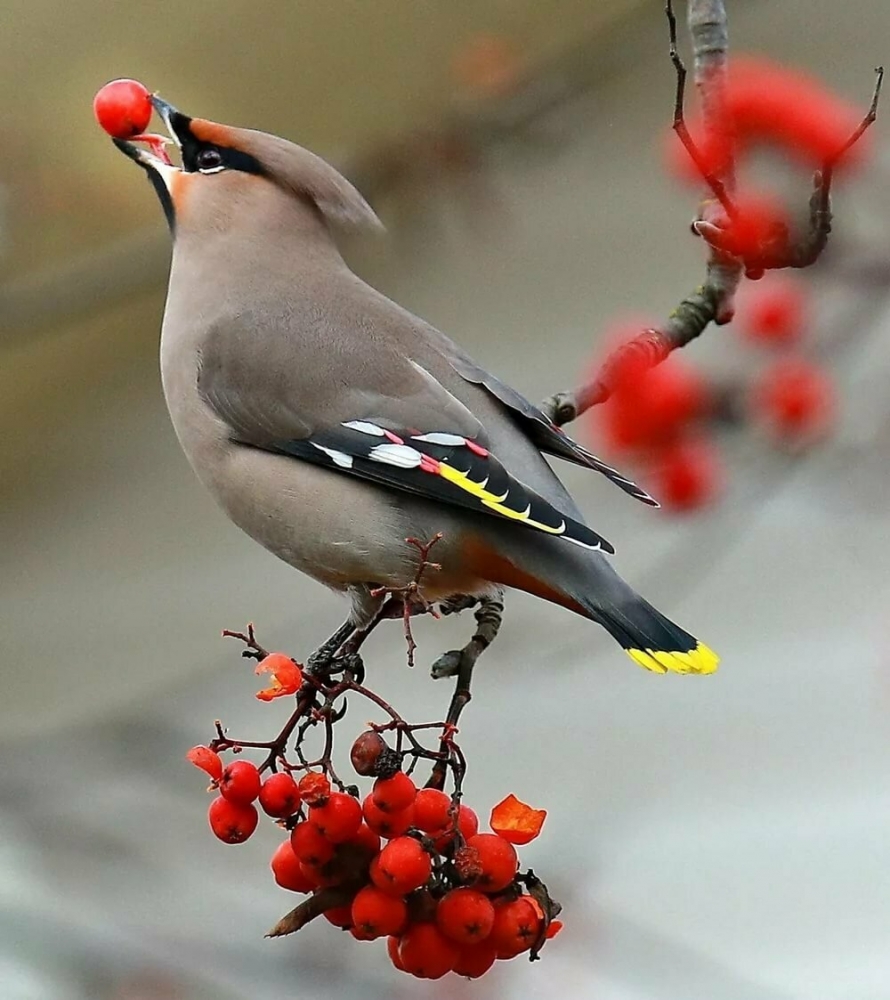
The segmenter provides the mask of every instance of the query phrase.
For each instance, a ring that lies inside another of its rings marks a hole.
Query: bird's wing
[[[480,385],[508,409],[522,429],[541,451],[601,473],[626,493],[649,506],[659,506],[658,502],[644,490],[617,470],[607,464],[572,439],[547,417],[543,411],[528,400],[519,392],[484,369],[458,350],[451,350],[448,357],[457,372],[469,382]]]
[[[515,521],[520,525],[565,539],[587,548],[613,552],[611,544],[579,520],[563,515],[546,499],[512,475],[488,450],[488,439],[480,423],[467,408],[421,366],[393,348],[371,342],[351,343],[347,379],[343,363],[317,357],[318,365],[306,366],[306,339],[292,358],[293,340],[264,336],[262,343],[228,329],[226,336],[209,337],[202,351],[198,377],[199,395],[229,427],[233,441],[306,461],[428,499]]]

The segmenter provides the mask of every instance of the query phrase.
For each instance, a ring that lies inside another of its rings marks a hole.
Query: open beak
[[[113,139],[115,146],[142,167],[159,174],[168,188],[174,175],[180,172],[180,168],[174,165],[167,154],[166,147],[172,141],[179,149],[183,145],[178,130],[187,131],[190,119],[156,94],[151,97],[152,104],[162,120],[169,136],[151,133],[147,133],[134,136],[131,140]],[[135,143],[144,143],[146,148]]]

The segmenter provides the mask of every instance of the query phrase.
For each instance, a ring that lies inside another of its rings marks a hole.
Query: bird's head
[[[122,139],[113,139],[116,146],[146,171],[159,197],[172,231],[196,223],[223,229],[239,207],[263,203],[272,213],[299,205],[328,224],[350,227],[380,227],[379,219],[359,192],[332,166],[308,150],[278,136],[254,130],[239,128],[187,116],[156,95],[150,99],[179,152],[180,166],[169,162],[169,157]]]

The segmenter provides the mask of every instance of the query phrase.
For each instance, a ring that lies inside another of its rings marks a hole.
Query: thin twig
[[[705,282],[682,301],[662,326],[645,330],[610,354],[593,379],[574,390],[559,392],[543,402],[541,409],[558,427],[571,421],[591,407],[606,401],[613,393],[630,360],[644,367],[653,367],[662,361],[674,350],[684,346],[700,335],[710,322],[725,323],[732,319],[734,294],[742,275],[742,263],[710,246]],[[693,49],[694,75],[702,107],[702,120],[705,138],[721,134],[726,128],[724,109],[728,42],[726,12],[723,0],[689,0],[688,20]],[[706,223],[717,217],[722,221],[734,213],[731,197],[735,186],[735,166],[729,152],[717,175],[707,168],[685,125],[684,108],[686,69],[677,51],[676,21],[671,0],[667,0],[665,8],[669,32],[669,55],[676,74],[673,126],[716,199],[704,199],[698,217]]]

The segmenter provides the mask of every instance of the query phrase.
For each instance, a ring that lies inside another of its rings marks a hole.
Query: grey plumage
[[[170,283],[161,341],[162,381],[175,432],[196,473],[235,523],[278,556],[329,587],[352,594],[356,620],[369,613],[371,587],[402,588],[416,574],[416,555],[403,540],[444,533],[435,553],[442,570],[423,578],[426,599],[489,594],[502,585],[518,586],[602,623],[641,665],[658,671],[711,672],[717,657],[637,596],[614,572],[599,548],[609,548],[586,524],[576,505],[541,454],[543,450],[600,471],[631,495],[648,502],[646,493],[570,440],[518,393],[482,369],[449,338],[376,291],[349,270],[336,247],[330,224],[376,225],[376,217],[359,193],[326,162],[281,138],[188,118],[157,99],[156,104],[182,150],[183,170],[166,166],[126,142],[117,145],[165,184],[158,187],[176,232]]]

